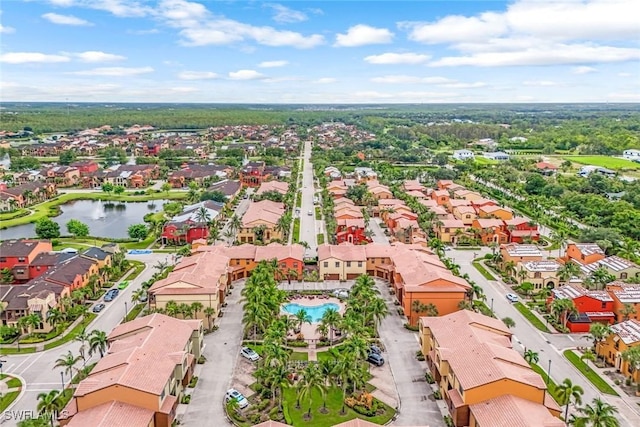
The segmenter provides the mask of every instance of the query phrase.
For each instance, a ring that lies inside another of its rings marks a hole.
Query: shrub
[[[256,409],[259,411],[264,411],[269,405],[271,403],[269,399],[267,398],[262,398],[264,399],[260,400],[258,404],[256,405]]]
[[[263,388],[263,389],[260,394],[261,398],[265,400],[268,400],[272,398],[273,396],[273,395],[272,391],[268,388]]]
[[[294,340],[288,340],[287,343],[288,346],[295,347],[308,347],[308,343],[306,341]]]
[[[452,419],[449,415],[445,415],[447,416],[444,416],[444,420],[447,427],[454,427],[454,423]]]
[[[361,405],[354,405],[352,409],[356,412],[360,414],[368,417],[372,417],[376,415],[377,411],[378,410],[373,408],[368,410],[365,406]]]
[[[182,404],[189,404],[190,402],[191,396],[190,394],[186,394],[182,396],[181,401]]]
[[[425,357],[423,353],[420,350],[416,352],[416,356],[417,360],[422,361],[426,360],[425,359]]]
[[[404,314],[404,310],[403,307],[398,307],[397,309],[397,313],[401,316],[405,315]]]
[[[202,355],[198,358],[197,363],[200,364],[204,364],[206,361],[206,357]]]
[[[626,386],[630,386],[632,385],[632,381],[630,377],[626,378],[625,382]]]
[[[420,327],[411,325],[408,323],[404,323],[405,330],[406,329],[416,332],[420,329],[418,328]]]
[[[442,395],[440,391],[441,390],[437,390],[433,392],[433,395],[436,400],[438,400],[442,399]]]
[[[193,376],[191,379],[189,384],[188,387],[193,388],[195,387],[198,381],[198,376]]]
[[[430,372],[426,372],[425,375],[425,380],[430,384],[434,384],[435,382],[435,380]]]
[[[615,385],[620,385],[621,383],[619,379],[617,379],[614,381]]]

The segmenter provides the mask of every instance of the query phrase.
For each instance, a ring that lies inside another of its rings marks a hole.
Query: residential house
[[[232,200],[239,195],[242,189],[242,186],[239,180],[231,180],[225,179],[218,182],[212,184],[205,190],[209,192],[218,191],[224,194],[227,200]]]
[[[555,260],[544,260],[542,261],[528,261],[519,263],[517,267],[518,271],[518,280],[520,284],[527,282],[532,283],[536,291],[546,287],[552,289],[558,287],[560,279],[557,276],[558,270],[563,266]],[[525,273],[520,273],[521,271]]]
[[[288,182],[278,181],[265,181],[267,182],[262,182],[258,189],[255,193],[256,196],[260,196],[265,193],[271,192],[275,192],[284,195],[288,192],[289,186]]]
[[[279,280],[292,279],[298,280],[302,279],[304,264],[304,247],[299,244],[286,245],[275,243],[271,243],[265,246],[256,246],[254,260],[257,264],[261,261],[267,261],[276,259],[278,264]]]
[[[347,244],[341,245],[330,245],[324,244],[318,246],[318,262],[320,277],[326,280],[350,280],[366,274],[366,255],[365,246],[361,245],[351,245]]]
[[[63,286],[39,279],[35,279],[25,284],[7,285],[0,285],[0,318],[2,321],[2,325],[17,327],[20,319],[26,316],[34,314],[38,316],[41,320],[38,326],[30,326],[29,331],[39,333],[47,333],[51,331],[52,325],[47,322],[47,315],[50,310],[58,307],[61,298],[69,295],[69,290]]]
[[[426,234],[420,227],[418,223],[415,219],[408,219],[398,214],[393,214],[391,217],[392,226],[389,227],[390,235],[392,241],[398,241],[407,244],[416,244],[421,243],[426,244]]]
[[[267,177],[265,173],[265,163],[261,161],[259,162],[254,161],[250,161],[245,164],[240,171],[239,176],[242,185],[249,187],[259,187],[260,185]]]
[[[568,243],[565,253],[565,260],[571,260],[576,262],[581,265],[591,264],[603,259],[606,257],[605,253],[596,243]]]
[[[327,167],[326,167],[323,173],[332,180],[338,180],[342,178],[342,175],[339,169],[334,166],[329,166]]]
[[[216,179],[226,179],[233,173],[233,169],[227,166],[211,164],[202,165],[198,164],[184,164],[179,170],[170,172],[168,176],[168,181],[173,188],[183,188],[188,186],[192,181],[200,187],[206,187]]]
[[[377,180],[378,176],[376,172],[372,168],[368,167],[355,167],[354,172],[357,182],[365,182],[373,180]]]
[[[463,222],[464,226],[472,227],[473,221],[477,219],[477,215],[475,209],[471,206],[462,205],[464,206],[457,206],[452,209],[452,213],[455,218]],[[455,200],[451,200],[452,202]]]
[[[98,171],[99,167],[98,163],[93,160],[80,160],[82,161],[77,161],[70,164],[70,166],[77,168],[81,176]]]
[[[630,378],[635,383],[640,382],[640,370],[636,369],[623,359],[622,355],[626,350],[640,345],[640,321],[634,319],[630,319],[610,326],[612,333],[602,342],[597,343],[596,349],[596,353],[604,358],[607,364],[612,366],[626,377]]]
[[[209,230],[210,222],[216,219],[221,213],[225,204],[209,200],[185,206],[182,212],[173,218],[163,226],[161,236],[163,244],[170,244],[191,243],[195,240],[200,239],[207,239],[209,235]]]
[[[500,247],[501,260],[502,265],[512,262],[514,266],[520,263],[529,262],[529,261],[538,262],[543,260],[543,254],[539,248],[535,245],[529,244],[510,243],[508,244],[502,244]]]
[[[463,150],[455,150],[453,153],[453,158],[456,160],[462,160],[462,161],[475,158],[475,156],[473,152],[469,150]]]
[[[61,426],[78,427],[93,425],[125,425],[129,427],[170,427],[175,421],[177,407],[193,375],[197,359],[201,356],[203,345],[203,326],[201,320],[181,320],[157,313],[130,321],[115,327],[108,336],[108,350],[106,355],[99,360],[89,375],[78,384],[73,393],[73,397],[61,413],[59,420]]]
[[[92,276],[100,277],[98,263],[92,259],[81,257],[73,257],[58,264],[53,268],[41,276],[46,281],[65,286],[71,291],[82,288],[88,284]]]
[[[463,310],[441,317],[421,317],[419,324],[419,338],[422,352],[426,358],[429,370],[439,387],[453,422],[453,426],[517,426],[565,425],[554,421],[554,417],[560,417],[561,409],[552,398],[542,377],[534,372],[530,366],[512,346],[511,341],[512,334],[502,321],[467,310]],[[508,422],[504,424],[497,424],[496,420],[504,418],[505,413],[494,418],[489,414],[497,413],[504,404],[505,396],[513,396],[515,402],[527,401],[532,406],[515,410],[510,408]],[[531,420],[531,414],[536,413],[545,423],[521,424],[518,418],[524,410],[525,419]]]
[[[263,200],[259,202],[251,202],[242,219],[242,223],[241,227],[238,231],[237,240],[241,243],[253,243],[257,241],[265,243],[269,243],[275,240],[282,240],[284,236],[284,230],[280,230],[278,220],[285,214],[286,210],[283,204],[267,200]]]
[[[474,220],[471,227],[476,230],[477,236],[485,246],[493,243],[502,244],[509,242],[509,237],[504,228],[504,222],[500,219],[477,218],[479,219]]]
[[[38,256],[38,255],[52,251],[52,245],[50,241],[46,240],[40,240],[22,239],[20,240],[8,240],[0,243],[0,270],[9,269],[13,274],[15,281],[20,282],[24,282],[34,277],[38,275],[31,276],[30,266]]]
[[[456,190],[454,193],[454,197],[459,198],[460,198],[471,201],[482,199],[483,199],[483,197],[480,193],[473,191],[465,189],[459,189],[461,190]]]
[[[213,250],[197,252],[191,256],[184,259],[174,267],[167,277],[154,283],[148,290],[149,298],[149,305],[151,309],[166,309],[168,301],[173,301],[178,304],[191,304],[197,301],[203,305],[203,309],[210,307],[216,311],[213,317],[217,317],[223,303],[225,294],[230,280],[228,267],[230,259],[225,253],[223,247],[213,247]],[[194,313],[195,318],[201,319],[205,318],[204,311]]]
[[[540,173],[544,175],[551,175],[557,172],[558,168],[556,165],[546,162],[539,162],[534,165],[535,169]]]
[[[488,152],[484,153],[484,157],[491,160],[502,161],[506,161],[510,159],[510,157],[508,153],[497,151],[499,152]]]
[[[614,281],[606,285],[606,290],[613,300],[613,312],[615,313],[617,322],[621,322],[630,319],[640,320],[640,284],[631,284],[618,281]],[[626,315],[622,311],[628,306],[632,307],[634,312]]]
[[[623,150],[623,158],[629,160],[633,161],[640,162],[640,150],[634,149]]]
[[[548,408],[538,403],[509,394],[500,396],[475,404],[469,405],[469,427],[493,426],[518,427],[565,427],[567,424],[560,419],[554,416]]]
[[[577,284],[568,284],[552,290],[552,294],[548,302],[550,304],[553,300],[560,299],[567,299],[573,301],[578,314],[569,316],[567,320],[567,327],[573,333],[587,333],[593,323],[602,323],[612,325],[615,321],[614,304],[614,300],[606,291],[600,290],[589,290]]]
[[[450,195],[449,191],[445,190],[436,190],[431,193],[431,198],[436,201],[439,206],[447,206],[449,203]]]
[[[371,238],[367,236],[365,222],[361,217],[357,219],[337,219],[336,236],[336,243],[340,244],[345,242],[358,245],[359,244],[365,244],[371,242]]]
[[[60,187],[67,187],[76,185],[80,179],[80,172],[77,168],[70,166],[53,166],[55,167],[46,168],[41,170],[40,174],[44,177],[47,182],[54,183]]]
[[[360,209],[354,206],[344,205],[334,206],[334,217],[338,220],[344,220],[351,219],[349,220],[358,219],[363,219],[364,215]]]
[[[424,194],[427,190],[418,180],[405,180],[402,185],[402,189],[406,192],[416,191]]]
[[[640,266],[626,259],[613,255],[615,256],[610,256],[595,262],[581,266],[582,274],[589,275],[601,268],[605,269],[609,274],[613,275],[616,279],[625,280],[631,278],[640,277]]]
[[[75,253],[59,252],[43,252],[38,254],[35,258],[29,265],[29,277],[32,279],[40,276],[56,266],[74,257],[79,256]]]
[[[440,220],[440,222],[434,224],[435,233],[437,238],[442,242],[446,244],[448,243],[455,244],[459,242],[460,238],[462,238],[468,227],[464,223],[461,219],[446,219],[444,220]]]
[[[538,229],[538,224],[530,220],[520,217],[504,220],[505,228],[510,242],[519,243],[523,243],[526,241],[538,241],[540,237],[540,233]]]
[[[53,197],[57,194],[57,191],[55,183],[40,181],[36,181],[32,182],[28,182],[11,187],[9,187],[5,184],[0,184],[0,196],[2,200],[6,200],[6,204],[11,208],[6,210],[12,210],[29,206],[33,204],[45,201]],[[16,202],[9,202],[12,198]]]
[[[508,220],[512,219],[514,215],[512,210],[510,208],[502,207],[494,205],[487,205],[483,206],[479,206],[477,209],[478,216],[481,218],[495,218],[503,220]]]

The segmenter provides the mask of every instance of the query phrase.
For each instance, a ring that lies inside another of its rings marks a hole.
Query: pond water
[[[92,200],[77,200],[60,205],[61,215],[51,219],[60,224],[61,235],[67,235],[66,223],[72,219],[76,219],[88,225],[91,237],[128,238],[127,230],[130,225],[142,223],[145,214],[161,211],[163,206],[169,200],[156,200],[145,202],[111,202]],[[35,224],[25,224],[0,230],[0,239],[4,240],[31,237],[35,237]]]

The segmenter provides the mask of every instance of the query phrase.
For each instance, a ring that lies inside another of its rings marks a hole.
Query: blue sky
[[[152,1],[102,0],[4,0],[0,6],[0,88],[3,101],[297,103],[565,102],[640,102],[640,29],[636,0],[605,0],[438,1],[282,1],[278,2],[170,0]]]

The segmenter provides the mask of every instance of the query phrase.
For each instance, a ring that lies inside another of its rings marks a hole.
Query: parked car
[[[381,355],[376,353],[370,352],[368,356],[367,361],[377,366],[382,366],[384,363],[384,359]]]
[[[99,303],[94,306],[92,310],[95,313],[99,313],[101,311],[106,307],[105,304],[101,303]]]
[[[104,297],[104,301],[109,302],[116,298],[117,297],[119,293],[119,290],[117,289],[111,289],[106,293]]]
[[[121,290],[125,289],[129,284],[129,281],[125,281],[121,282],[118,286],[118,289]]]
[[[518,297],[517,295],[512,293],[508,293],[507,295],[506,293],[506,298],[511,302],[513,303],[518,302]]]
[[[377,346],[375,345],[371,345],[369,348],[369,353],[374,353],[379,355],[382,354],[382,350]]]
[[[225,403],[229,403],[232,399],[237,402],[240,409],[246,408],[249,404],[249,403],[245,396],[243,395],[238,391],[234,389],[230,389],[226,392],[225,397]]]
[[[309,217],[310,216],[314,215],[313,214],[313,213],[310,209],[308,212]]]
[[[259,360],[260,356],[252,349],[248,347],[242,347],[241,350],[241,355],[247,359],[254,362]]]

